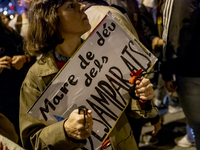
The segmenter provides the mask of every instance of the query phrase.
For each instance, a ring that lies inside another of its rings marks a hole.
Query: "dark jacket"
[[[142,4],[141,3],[140,12],[141,20],[142,28],[144,32],[144,34],[151,46],[152,40],[157,36],[158,38],[158,31],[156,25],[153,21],[153,17],[151,15],[148,11],[146,7]]]
[[[19,136],[19,98],[20,88],[24,78],[25,78],[25,72],[23,69],[17,70],[13,68],[9,69],[4,69],[0,75],[0,112],[6,116],[14,125],[17,132]],[[5,30],[1,29],[0,36],[0,58],[4,56],[8,56],[12,57],[15,55],[21,55],[23,54],[22,45],[23,43],[22,38],[16,31],[12,30]]]
[[[200,52],[200,15],[199,0],[174,0],[173,6],[172,9],[172,13],[170,21],[166,46],[166,51],[164,55],[164,63],[162,64],[161,71],[163,75],[163,80],[168,81],[172,79],[172,74],[175,74],[187,77],[200,77],[200,58],[199,60]]]

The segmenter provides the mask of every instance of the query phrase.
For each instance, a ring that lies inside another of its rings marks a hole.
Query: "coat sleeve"
[[[60,150],[65,149],[67,148],[68,150],[77,149],[84,146],[86,144],[84,143],[75,143],[71,141],[66,137],[63,125],[64,121],[59,122],[51,125],[46,125],[38,120],[26,113],[29,109],[34,103],[40,95],[46,86],[44,82],[40,79],[41,77],[36,76],[30,69],[22,85],[20,93],[20,134],[21,138],[24,148],[29,150],[34,149],[34,150],[51,149],[56,149]]]
[[[16,143],[18,142],[18,136],[15,130],[13,123],[5,116],[1,113],[0,114],[0,135],[4,136],[10,140]]]
[[[0,140],[2,143],[4,145],[8,147],[8,149],[13,150],[26,150],[24,149],[14,142],[6,137],[0,134]]]
[[[147,111],[146,110],[142,110],[138,100],[133,100],[133,98],[130,102],[128,114],[129,115],[132,117],[137,118],[135,119],[144,118],[155,118],[157,116],[158,112],[157,106],[156,108],[154,105],[153,100],[151,100],[151,109]]]

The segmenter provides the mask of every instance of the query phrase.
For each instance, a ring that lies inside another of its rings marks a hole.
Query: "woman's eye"
[[[68,7],[70,8],[74,8],[74,4],[69,4]]]

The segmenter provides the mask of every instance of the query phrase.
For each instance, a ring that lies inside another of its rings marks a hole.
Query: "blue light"
[[[10,8],[12,5],[12,3],[10,1],[8,5]]]
[[[11,14],[12,11],[10,10],[8,10],[8,14]]]

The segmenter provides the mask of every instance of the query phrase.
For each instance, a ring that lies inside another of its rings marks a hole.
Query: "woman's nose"
[[[85,10],[85,5],[81,3],[80,6],[81,4],[80,9],[80,11],[84,12]]]

